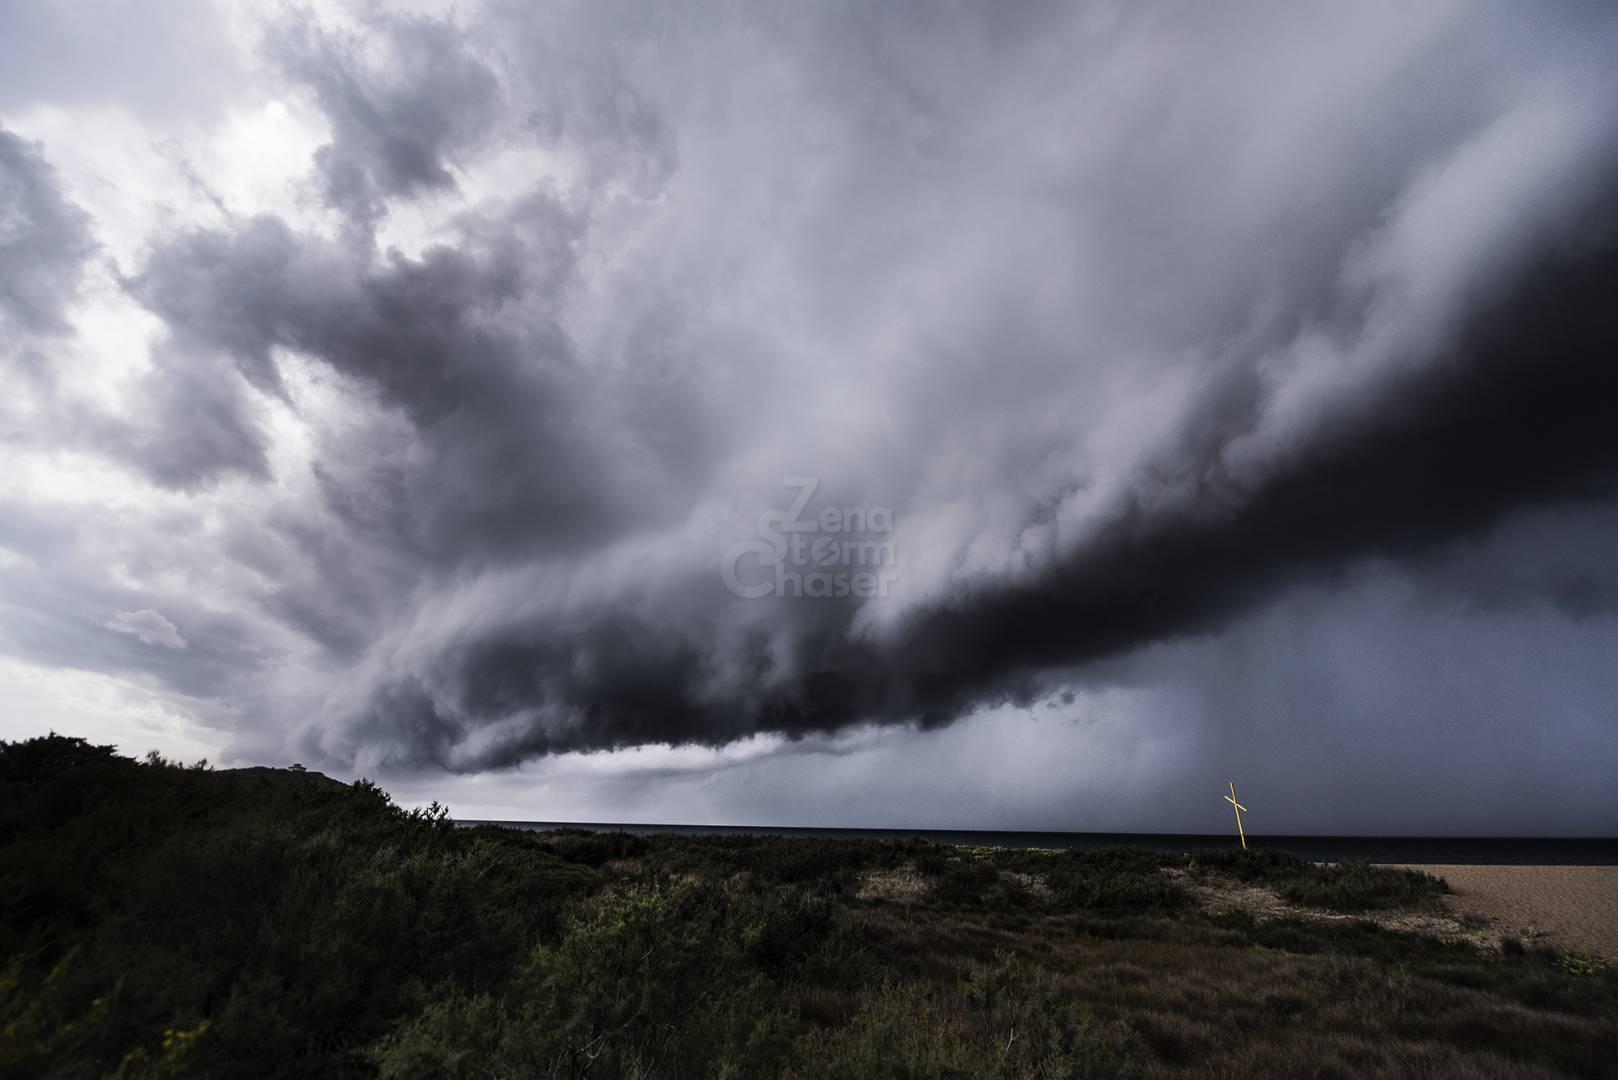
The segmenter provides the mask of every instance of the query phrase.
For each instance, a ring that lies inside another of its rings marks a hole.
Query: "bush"
[[[768,986],[748,966],[740,930],[745,921],[723,895],[707,887],[634,886],[608,896],[555,944],[537,946],[503,1000],[487,995],[468,997],[452,986],[378,1045],[373,1057],[385,1077],[467,1076],[474,1063],[479,1075],[578,1076],[593,1070],[600,1075],[673,1076],[728,1072],[738,1076],[762,1075],[778,1066],[790,1051],[789,1017],[772,1004]]]
[[[362,1050],[438,982],[487,987],[508,983],[531,945],[561,932],[568,914],[601,881],[598,874],[452,826],[442,808],[406,814],[373,784],[345,786],[315,774],[262,770],[213,772],[129,761],[77,740],[50,738],[0,746],[0,812],[11,825],[0,867],[0,958],[6,971],[0,1075],[59,1076],[160,1073],[259,1075],[271,1047],[281,1074],[325,1075],[367,1069]]]
[[[1137,849],[1118,849],[1109,851],[1069,852],[1055,860],[1048,879],[1057,903],[1062,909],[1098,912],[1170,912],[1189,907],[1190,897],[1184,888],[1161,872],[1162,864],[1170,857]]]
[[[1194,867],[1246,882],[1271,885],[1282,898],[1299,905],[1349,913],[1375,910],[1431,908],[1450,889],[1442,879],[1421,872],[1350,861],[1334,864],[1317,864],[1283,852],[1251,850],[1197,854],[1191,862]]]

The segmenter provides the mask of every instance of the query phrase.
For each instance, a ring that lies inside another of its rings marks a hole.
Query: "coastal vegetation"
[[[971,849],[926,843],[732,836],[654,836],[456,826],[443,807],[404,811],[377,786],[287,770],[182,767],[153,756],[140,763],[79,739],[53,736],[0,745],[0,1077],[315,1076],[452,1077],[894,1077],[1345,1076],[1400,1074],[1464,1077],[1607,1076],[1618,1055],[1618,978],[1611,970],[1456,923],[1445,911],[1443,882],[1421,873],[1355,864],[1323,866],[1272,851],[1178,854],[1125,849],[1085,852]]]

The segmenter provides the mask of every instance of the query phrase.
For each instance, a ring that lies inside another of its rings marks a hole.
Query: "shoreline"
[[[1127,847],[1176,852],[1228,851],[1239,846],[1235,834],[1098,833],[1019,830],[915,829],[533,821],[462,819],[455,823],[462,826],[490,825],[527,831],[574,830],[647,836],[659,834],[889,840],[921,839],[949,845],[1014,849],[1081,850]],[[1355,861],[1392,865],[1430,866],[1435,865],[1618,866],[1618,838],[1305,836],[1301,835],[1251,836],[1247,839],[1252,849],[1281,851],[1319,862]]]

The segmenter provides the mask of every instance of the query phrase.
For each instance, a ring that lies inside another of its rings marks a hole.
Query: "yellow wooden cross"
[[[1225,796],[1226,801],[1231,803],[1234,807],[1242,849],[1246,849],[1245,833],[1243,829],[1241,815],[1247,808],[1237,801],[1234,783],[1230,782],[1230,795]]]

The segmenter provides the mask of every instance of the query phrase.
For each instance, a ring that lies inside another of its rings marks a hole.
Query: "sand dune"
[[[1459,912],[1476,914],[1491,920],[1502,933],[1515,934],[1526,941],[1539,939],[1561,948],[1618,959],[1618,866],[1421,865],[1409,867],[1444,877],[1455,891],[1451,905]]]

